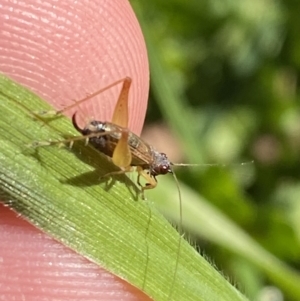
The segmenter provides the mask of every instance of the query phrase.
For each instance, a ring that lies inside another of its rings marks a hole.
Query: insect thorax
[[[117,127],[112,128],[109,123],[98,121],[92,121],[80,132],[84,135],[97,134],[107,133],[107,135],[103,135],[89,138],[89,143],[93,145],[93,147],[110,157],[112,156],[115,147],[117,142],[120,137],[121,133],[117,131]]]

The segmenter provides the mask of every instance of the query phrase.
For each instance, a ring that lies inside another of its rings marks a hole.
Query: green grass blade
[[[244,258],[256,266],[277,286],[281,289],[293,300],[300,300],[300,274],[281,261],[262,247],[244,231],[227,218],[226,216],[185,185],[180,185],[183,201],[183,225],[193,233],[225,248],[236,255]],[[172,220],[179,222],[178,213],[178,203],[171,202],[177,194],[173,181],[165,178],[160,181],[161,187],[161,192],[166,196],[164,202],[157,203],[158,209]],[[158,191],[152,190],[150,196],[154,199],[159,199]]]
[[[168,300],[172,291],[172,300],[226,300],[247,300],[186,242],[182,241],[175,286],[173,280],[178,251],[179,234],[153,207],[150,202],[144,202],[137,195],[136,186],[125,176],[116,177],[112,182],[107,183],[99,180],[100,176],[114,169],[107,159],[92,148],[79,142],[72,148],[44,147],[33,149],[26,146],[36,140],[62,139],[76,134],[67,118],[62,117],[45,124],[32,116],[31,111],[46,110],[50,107],[27,90],[17,85],[5,77],[0,76],[0,162],[1,166],[0,179],[0,193],[6,203],[32,223],[84,256],[141,289],[155,300]]]

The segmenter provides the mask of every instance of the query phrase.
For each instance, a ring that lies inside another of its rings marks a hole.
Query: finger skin
[[[129,128],[139,135],[142,128],[146,110],[149,80],[149,71],[145,46],[142,34],[134,14],[127,0],[117,1],[100,0],[88,1],[65,0],[61,1],[50,0],[46,1],[38,0],[17,1],[1,0],[0,8],[0,71],[31,89],[57,108],[61,108],[122,78],[129,76],[133,79],[130,95],[129,107],[130,115]],[[96,100],[84,103],[89,109],[89,113],[102,120],[111,120],[112,114],[121,85],[101,94]]]
[[[59,109],[98,90],[115,81],[127,76],[131,77],[133,81],[130,93],[129,106],[129,128],[138,134],[141,132],[146,110],[149,80],[149,71],[145,46],[142,34],[134,13],[126,0],[111,1],[99,0],[90,1],[52,0],[43,1],[39,0],[18,1],[2,0],[0,4],[0,71],[29,88],[54,106]],[[118,300],[150,300],[140,292],[117,277],[105,271],[38,230],[9,209],[0,204],[0,297],[4,300]],[[103,93],[95,100],[84,103],[79,109],[84,114],[99,120],[110,120],[120,89],[120,84]],[[70,116],[72,112],[65,112]]]
[[[85,300],[89,301],[94,300],[122,300],[126,301],[151,300],[140,291],[119,278],[100,268],[48,236],[17,216],[16,213],[0,204],[0,292],[0,300],[10,301],[21,300],[35,301],[48,300],[58,300],[69,301]]]

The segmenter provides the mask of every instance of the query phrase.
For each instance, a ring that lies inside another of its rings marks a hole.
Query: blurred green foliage
[[[264,248],[291,267],[300,270],[300,174],[299,169],[300,133],[299,88],[298,80],[300,64],[300,1],[224,0],[195,0],[143,1],[131,0],[133,7],[141,24],[147,44],[151,69],[151,88],[147,124],[158,121],[168,124],[182,147],[187,163],[212,163],[228,164],[228,168],[209,168],[177,169],[179,178],[214,205],[254,238]],[[191,236],[203,252],[253,299],[258,299],[268,285],[275,285],[262,271],[245,260],[206,239]],[[240,165],[237,163],[252,160],[253,164]],[[291,291],[284,300],[290,300]]]

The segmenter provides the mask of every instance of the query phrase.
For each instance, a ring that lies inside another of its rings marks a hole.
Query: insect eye
[[[165,174],[171,171],[170,170],[170,169],[168,165],[164,165],[160,166],[160,174]]]

